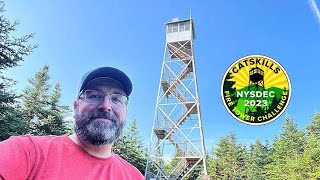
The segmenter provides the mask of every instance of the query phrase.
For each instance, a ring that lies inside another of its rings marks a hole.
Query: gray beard
[[[115,116],[108,112],[103,111],[99,110],[94,110],[87,115],[87,116],[79,114],[78,110],[77,109],[75,116],[75,124],[74,129],[78,137],[79,138],[83,141],[91,144],[96,146],[100,146],[108,144],[112,144],[117,141],[122,131],[125,124],[124,120],[120,122]],[[99,118],[103,118],[111,120],[106,122],[97,120]]]

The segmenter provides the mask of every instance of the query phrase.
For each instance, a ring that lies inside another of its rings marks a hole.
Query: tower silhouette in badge
[[[165,24],[166,32],[166,42],[159,85],[158,94],[156,102],[156,106],[151,135],[151,140],[146,167],[145,176],[147,180],[160,179],[197,179],[202,175],[203,179],[208,176],[206,160],[206,155],[200,110],[200,105],[198,93],[198,89],[194,56],[193,42],[195,39],[194,22],[190,14],[190,19],[180,20],[177,18],[173,18],[172,21]]]
[[[260,91],[262,95],[265,90],[264,79],[264,71],[258,67],[256,65],[256,67],[251,69],[249,72],[249,76],[248,91],[253,91],[257,92]],[[262,96],[260,97],[252,97],[248,96],[247,99],[249,103],[250,106],[245,106],[245,113],[249,114],[250,115],[257,114],[255,115],[260,114],[266,111],[267,106],[263,106],[263,100],[266,100],[266,98]]]

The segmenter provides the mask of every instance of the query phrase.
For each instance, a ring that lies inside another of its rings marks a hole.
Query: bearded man
[[[127,109],[128,100],[132,90],[132,82],[126,74],[118,69],[111,67],[101,67],[85,73],[80,82],[75,102],[74,100],[75,133],[69,136],[33,136],[29,135],[21,136],[14,136],[0,143],[0,179],[95,179],[124,180],[140,180],[144,179],[143,175],[133,166],[117,155],[112,152],[112,147],[119,137],[126,123]]]

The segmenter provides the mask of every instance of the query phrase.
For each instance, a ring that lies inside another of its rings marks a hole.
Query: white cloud
[[[318,22],[320,23],[320,12],[315,0],[311,0],[309,1],[311,6],[311,7],[315,13],[317,17]]]

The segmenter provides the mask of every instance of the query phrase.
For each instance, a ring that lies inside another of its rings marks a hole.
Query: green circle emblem
[[[232,64],[228,69],[225,74],[222,81],[221,92],[223,102],[227,110],[233,117],[241,122],[252,125],[262,125],[271,122],[280,116],[285,110],[289,103],[291,95],[291,86],[289,78],[284,68],[276,61],[270,57],[259,55],[251,55],[239,59]]]

